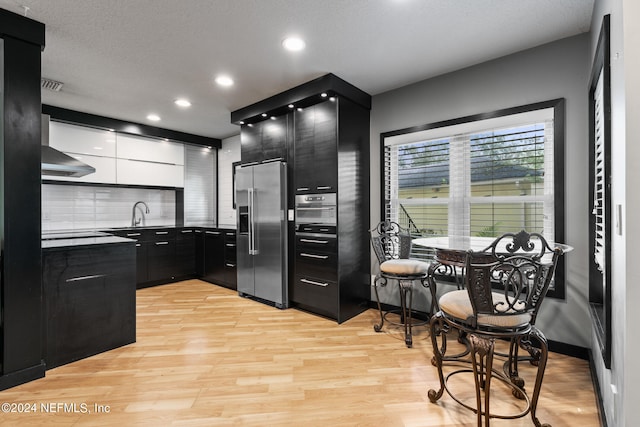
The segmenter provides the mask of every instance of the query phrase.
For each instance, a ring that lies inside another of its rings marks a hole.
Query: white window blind
[[[203,147],[198,147],[189,145],[185,145],[185,168],[184,191],[184,221],[185,225],[208,223],[216,221],[216,175],[217,151]]]
[[[404,135],[400,138],[385,138],[385,219],[396,221],[416,235],[429,236],[497,236],[507,232],[516,232],[522,229],[541,233],[550,241],[554,241],[554,167],[553,108],[501,118],[418,132],[413,137]]]
[[[605,186],[605,155],[604,132],[604,111],[603,74],[601,71],[598,79],[594,93],[594,134],[595,138],[594,151],[594,191],[593,210],[592,212],[595,217],[595,240],[594,253],[595,261],[600,271],[605,271],[605,240],[606,236],[605,196],[606,187]]]

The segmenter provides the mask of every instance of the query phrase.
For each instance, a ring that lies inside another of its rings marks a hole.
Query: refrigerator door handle
[[[256,248],[255,239],[255,224],[254,219],[255,221],[254,215],[255,203],[254,196],[255,198],[254,188],[249,188],[248,191],[249,215],[249,255],[256,255],[258,252]]]

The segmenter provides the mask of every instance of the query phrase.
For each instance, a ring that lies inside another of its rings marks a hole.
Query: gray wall
[[[591,323],[588,312],[588,211],[588,89],[590,65],[590,39],[587,33],[521,52],[381,94],[373,97],[371,121],[371,221],[373,227],[380,219],[380,133],[418,125],[558,98],[566,98],[566,151],[565,174],[566,196],[566,219],[565,230],[566,242],[576,248],[566,255],[566,300],[547,299],[542,308],[537,323],[548,339],[584,347],[591,347]],[[417,301],[426,310],[426,298]]]

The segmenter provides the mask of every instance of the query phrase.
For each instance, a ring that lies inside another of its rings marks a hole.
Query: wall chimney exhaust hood
[[[42,115],[42,135],[41,158],[41,175],[76,177],[81,177],[95,172],[95,168],[76,159],[49,146],[49,115]]]

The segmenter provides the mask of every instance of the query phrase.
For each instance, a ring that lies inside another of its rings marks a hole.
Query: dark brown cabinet
[[[241,163],[243,164],[267,161],[282,160],[286,161],[287,157],[287,143],[289,132],[290,114],[286,114],[278,117],[273,117],[257,123],[242,125],[241,129]]]
[[[327,101],[294,112],[294,171],[295,193],[300,194],[330,192],[336,192],[338,179],[337,160],[338,156],[337,147],[337,100]]]
[[[48,369],[134,342],[136,341],[135,298],[136,285],[135,248],[134,243],[120,243],[43,249],[43,284],[45,307],[45,353],[44,358]]]
[[[135,240],[136,254],[136,285],[141,288],[187,278],[196,277],[196,228],[177,228],[167,227],[165,228],[145,228],[118,230],[109,231],[115,235]]]
[[[236,261],[237,259],[236,234],[235,230],[224,230],[224,281],[231,289],[237,289],[237,265]]]
[[[309,232],[305,232],[304,227],[297,231],[295,243],[294,278],[291,293],[293,302],[301,308],[335,319],[340,323],[366,309],[370,296],[369,229],[369,161],[369,110],[343,97],[333,98],[294,112],[294,186],[296,195],[323,193],[335,193],[337,202],[336,235]]]
[[[192,277],[196,275],[196,236],[198,236],[196,228],[184,228],[176,230],[176,259],[175,257],[176,267],[175,271],[177,277],[181,278]]]
[[[296,236],[295,257],[295,276],[292,291],[292,299],[298,303],[311,308],[318,313],[331,318],[337,318],[339,314],[338,309],[338,298],[339,294],[338,281],[337,237],[329,235],[308,235],[300,234]]]
[[[135,240],[136,256],[136,281],[138,288],[146,287],[186,279],[198,277],[209,282],[235,289],[236,285],[236,261],[235,230],[227,229],[205,229],[198,227],[183,227],[179,228],[166,227],[162,228],[136,228],[117,230],[108,230],[111,234]]]
[[[236,234],[235,230],[223,229],[208,229],[204,231],[203,254],[203,273],[201,276],[203,280],[232,289],[237,289],[236,269]]]
[[[175,229],[160,229],[158,230],[148,230],[147,253],[147,262],[148,280],[151,282],[163,281],[167,279],[174,280],[177,274],[176,261],[176,248]]]
[[[225,282],[224,261],[224,235],[221,230],[213,229],[208,229],[204,231],[204,271],[202,277],[202,279],[215,284],[221,284]]]

